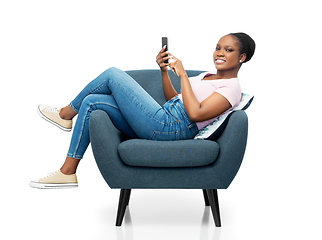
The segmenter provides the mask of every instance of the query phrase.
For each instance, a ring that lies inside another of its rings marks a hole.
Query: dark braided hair
[[[252,57],[255,51],[255,45],[256,47],[254,40],[248,35],[242,32],[237,32],[239,33],[233,33],[227,34],[233,36],[238,42],[240,46],[240,54],[246,53],[246,58],[244,62],[242,63],[245,63],[249,61]]]

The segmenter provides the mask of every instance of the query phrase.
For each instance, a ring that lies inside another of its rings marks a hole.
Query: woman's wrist
[[[178,76],[180,79],[183,78],[187,78],[188,80],[188,76],[185,70],[183,73],[178,74]]]
[[[168,67],[167,66],[165,67],[160,68],[161,72],[163,73],[167,73],[168,71]]]

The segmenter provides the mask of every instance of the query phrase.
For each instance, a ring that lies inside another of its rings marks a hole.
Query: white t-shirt
[[[216,92],[220,94],[226,98],[232,106],[228,111],[236,106],[240,103],[241,95],[241,89],[240,84],[238,78],[225,79],[211,80],[202,80],[207,73],[216,74],[212,72],[204,72],[197,76],[189,78],[190,83],[193,91],[197,99],[200,103],[207,98],[212,94]],[[196,122],[199,130],[211,123],[219,116],[202,122]],[[178,94],[179,99],[183,102],[182,93]]]

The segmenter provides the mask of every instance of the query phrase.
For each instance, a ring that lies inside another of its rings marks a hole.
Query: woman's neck
[[[216,76],[215,74],[215,79],[226,79],[237,78],[238,76],[238,70],[237,72],[233,71],[217,71]]]

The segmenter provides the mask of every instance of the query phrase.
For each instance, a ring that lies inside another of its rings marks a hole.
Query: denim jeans
[[[137,138],[164,141],[180,140],[193,138],[198,133],[198,128],[196,124],[190,121],[185,111],[184,106],[180,99],[176,96],[161,106],[131,77],[126,73],[116,68],[109,68],[86,86],[70,104],[72,108],[78,115],[74,128],[70,145],[67,156],[74,158],[81,159],[87,148],[90,142],[89,133],[89,120],[91,112],[97,109],[102,110],[106,112],[117,129],[131,138]]]

